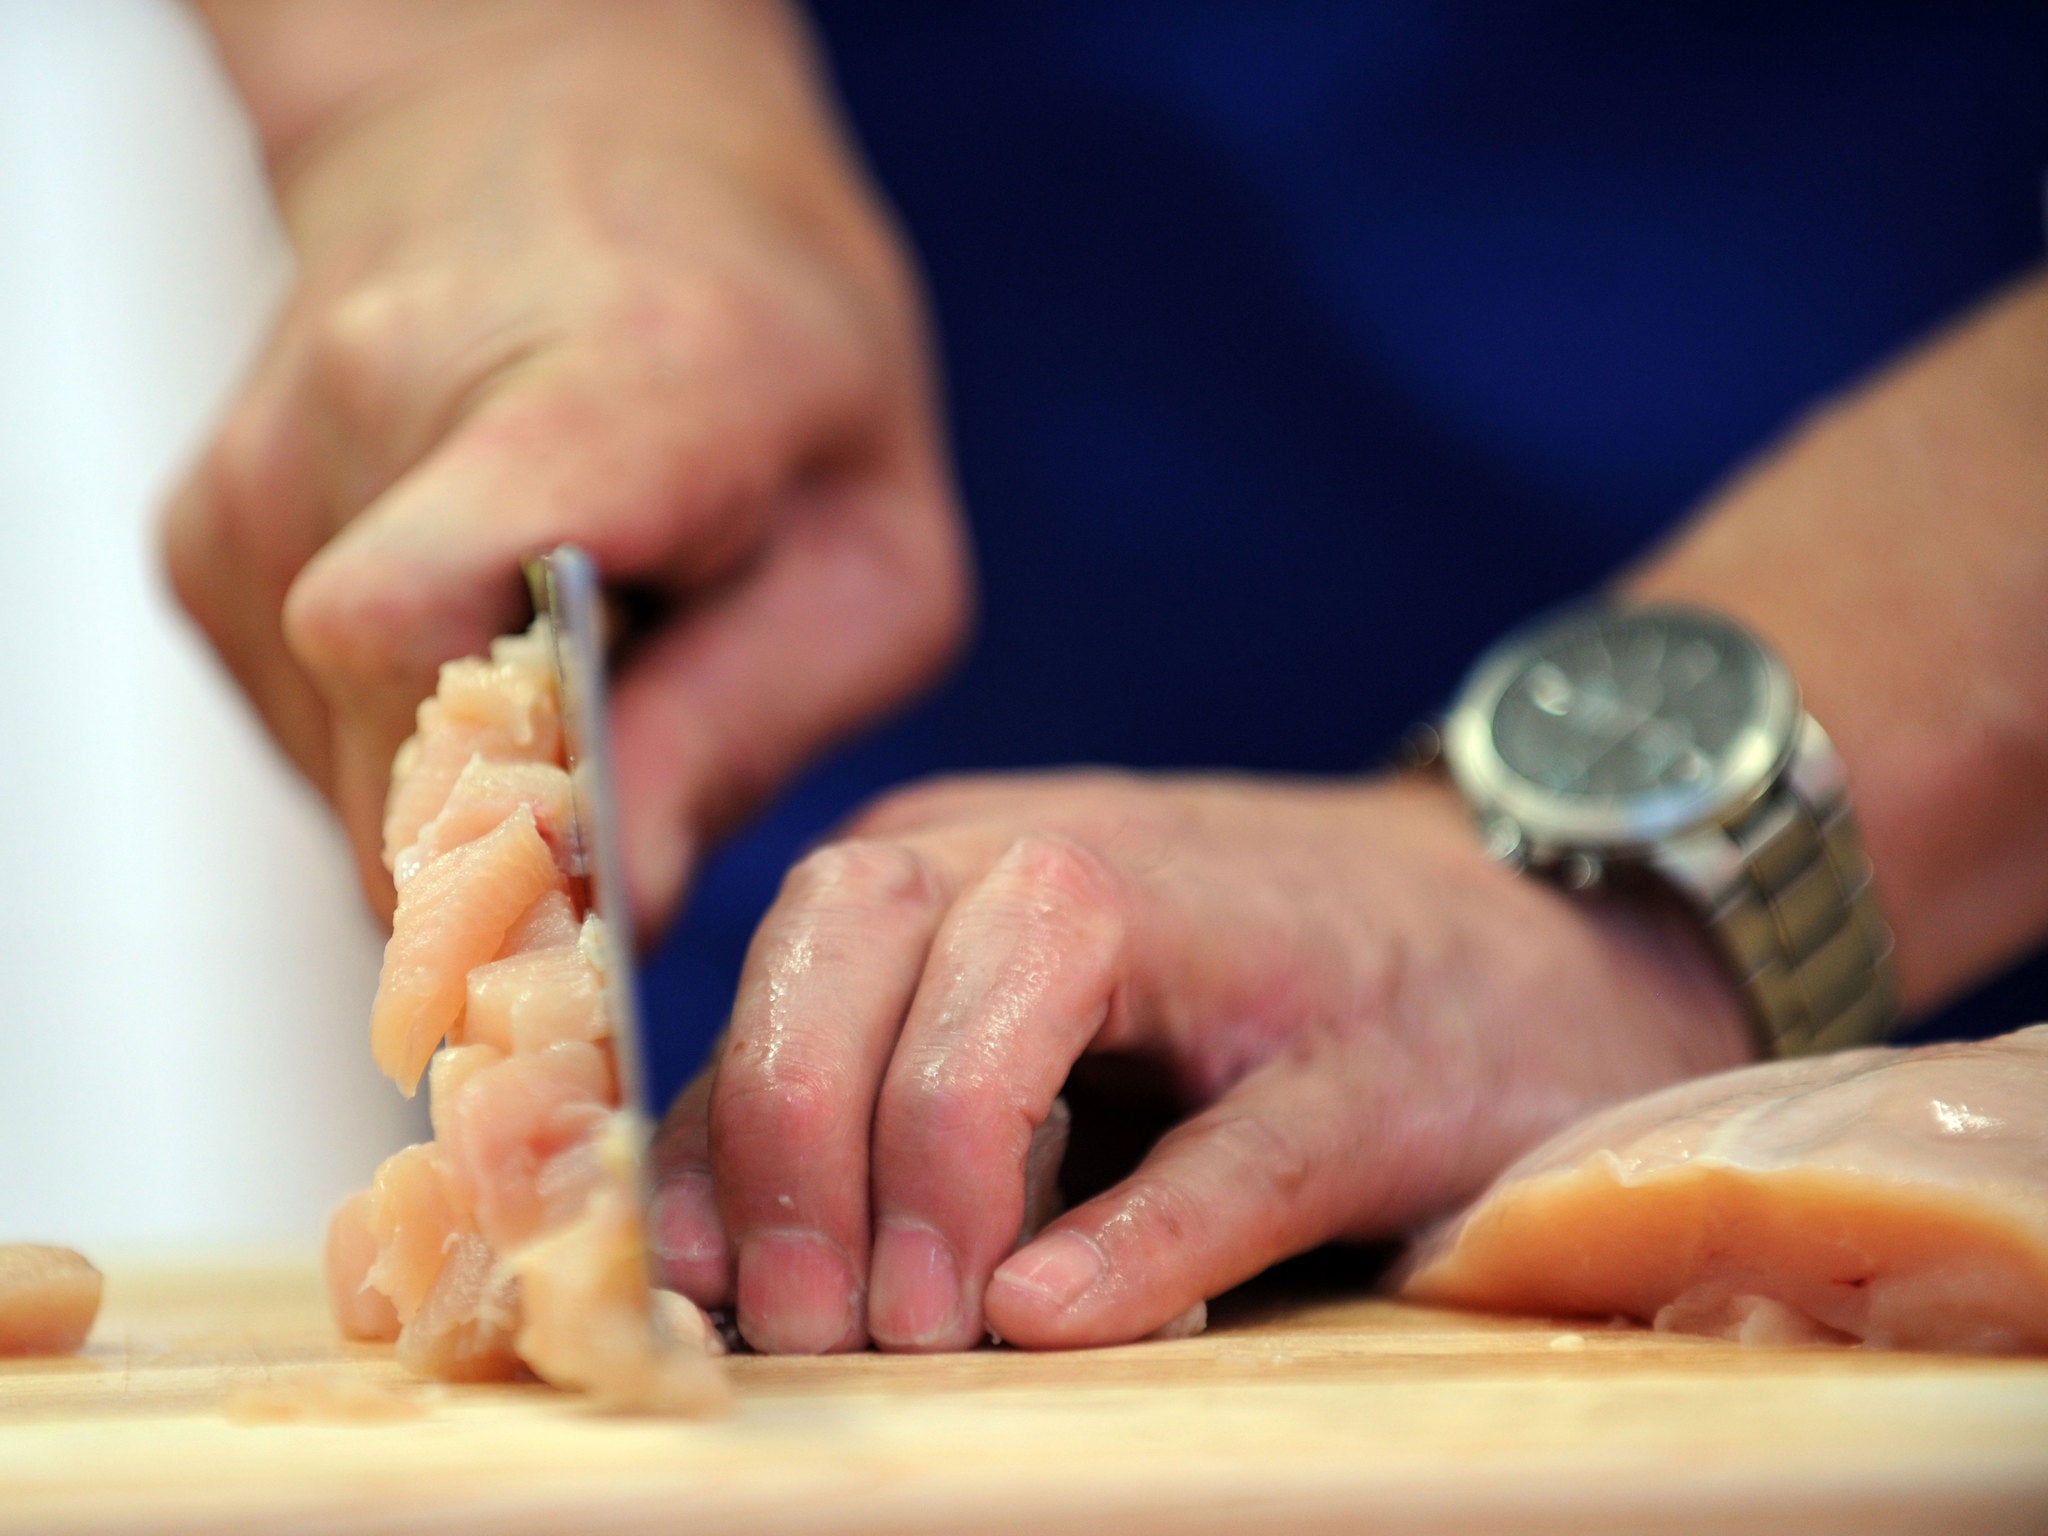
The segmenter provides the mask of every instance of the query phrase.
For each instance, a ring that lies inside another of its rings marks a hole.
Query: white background
[[[358,900],[338,838],[312,794],[289,771],[168,598],[152,552],[153,510],[250,359],[290,273],[245,125],[197,27],[173,0],[0,0],[0,685],[0,1239],[56,1240],[94,1251],[232,1245],[311,1247],[333,1202],[416,1129],[415,1113],[370,1067],[366,1027],[380,941]]]

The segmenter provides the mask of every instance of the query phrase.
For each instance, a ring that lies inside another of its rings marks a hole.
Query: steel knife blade
[[[644,1216],[650,1193],[645,1157],[653,1111],[646,1098],[644,1036],[634,981],[632,944],[635,932],[620,838],[609,731],[605,598],[593,560],[579,546],[565,544],[524,564],[536,611],[549,620],[551,652],[559,695],[575,840],[590,909],[600,920],[604,981],[623,1111],[635,1116],[636,1192]]]

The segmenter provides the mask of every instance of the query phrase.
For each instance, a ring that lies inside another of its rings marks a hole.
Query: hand
[[[989,1331],[1028,1348],[1132,1341],[1284,1256],[1325,1241],[1395,1235],[1467,1198],[1523,1148],[1593,1106],[1745,1059],[1749,1036],[1735,995],[1682,915],[1568,896],[1487,861],[1455,796],[1437,783],[1297,784],[1088,774],[943,782],[889,797],[793,870],[752,942],[729,1031],[709,1071],[677,1100],[658,1142],[655,1241],[670,1282],[704,1305],[736,1303],[742,1333],[764,1351],[968,1348]],[[1130,1057],[1150,1068],[1189,1111],[1129,1179],[1064,1215],[1017,1253],[1026,1148],[1072,1067],[1087,1056]]]
[[[938,440],[920,302],[900,248],[830,122],[801,35],[777,7],[757,5],[339,7],[301,0],[294,7],[211,5],[208,16],[269,140],[280,204],[299,259],[297,285],[259,364],[165,521],[164,544],[175,587],[290,755],[342,812],[373,900],[388,912],[391,886],[377,855],[391,759],[440,663],[523,621],[520,558],[570,538],[590,548],[607,578],[655,596],[661,618],[615,684],[616,755],[640,916],[652,930],[673,906],[695,850],[823,748],[913,692],[949,657],[966,627],[966,549]],[[345,42],[394,51],[405,28],[440,29],[403,69],[357,61],[352,89],[304,83]]]

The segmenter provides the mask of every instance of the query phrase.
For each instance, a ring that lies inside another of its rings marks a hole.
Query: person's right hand
[[[921,304],[903,252],[833,125],[805,39],[788,14],[766,4],[390,6],[317,0],[259,6],[227,0],[204,8],[237,83],[255,113],[298,262],[296,287],[259,364],[166,517],[163,542],[174,586],[285,749],[340,810],[374,904],[389,909],[379,830],[391,759],[444,659],[478,650],[521,618],[520,559],[567,539],[589,547],[606,577],[660,598],[660,621],[615,685],[616,753],[642,927],[666,919],[700,846],[820,751],[925,684],[959,644],[969,606],[968,558],[938,435]]]

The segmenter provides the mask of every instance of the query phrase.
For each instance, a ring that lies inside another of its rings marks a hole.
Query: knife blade
[[[610,1017],[622,1112],[632,1116],[635,1192],[644,1223],[651,1193],[646,1155],[653,1112],[646,1099],[644,1033],[634,982],[632,944],[635,931],[625,875],[610,744],[607,680],[605,596],[593,561],[579,546],[565,544],[523,565],[537,613],[548,618],[551,654],[558,690],[567,769],[570,776],[574,842],[590,910],[598,916],[606,1003]]]

